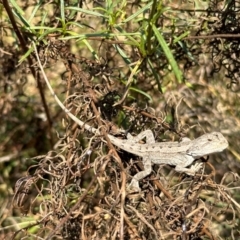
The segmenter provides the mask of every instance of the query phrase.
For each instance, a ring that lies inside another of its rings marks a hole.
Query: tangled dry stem
[[[113,92],[120,94],[110,78],[113,74],[107,66],[98,62],[76,57],[70,53],[64,43],[58,42],[49,44],[47,53],[44,46],[40,47],[41,59],[46,67],[50,60],[57,59],[63,61],[66,67],[67,75],[67,95],[66,104],[76,116],[101,130],[102,136],[94,136],[85,132],[68,119],[65,125],[65,133],[59,139],[57,149],[35,159],[39,162],[30,169],[31,174],[18,180],[15,187],[14,204],[19,207],[25,212],[36,211],[42,218],[35,224],[42,228],[36,234],[47,239],[57,238],[62,239],[120,239],[123,235],[125,239],[195,239],[205,237],[215,240],[222,230],[215,227],[220,220],[219,211],[234,224],[239,206],[231,197],[230,187],[216,183],[214,168],[209,163],[205,164],[207,170],[192,178],[186,178],[171,171],[169,166],[155,166],[153,174],[141,182],[142,193],[129,193],[125,191],[126,184],[137,171],[142,168],[141,160],[125,152],[117,152],[107,139],[106,131],[121,137],[125,137],[122,131],[118,131],[112,121],[115,117],[117,112],[123,111],[130,126],[134,124],[135,129],[145,129],[150,125],[154,132],[161,132],[170,128],[168,125],[150,111],[132,106],[118,106],[114,109],[104,108],[115,101]],[[13,235],[12,239],[22,234],[23,229]],[[231,183],[236,181],[237,175],[232,175],[233,179]],[[94,85],[94,78],[98,78],[98,84]],[[97,109],[101,108],[101,112]]]

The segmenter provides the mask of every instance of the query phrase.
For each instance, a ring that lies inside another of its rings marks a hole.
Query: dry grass
[[[238,147],[240,143],[239,132],[239,97],[237,68],[239,69],[237,44],[239,38],[182,39],[179,43],[185,43],[188,51],[179,44],[173,44],[170,33],[166,33],[165,37],[185,77],[185,82],[176,81],[166,58],[158,44],[151,46],[157,50],[144,55],[141,48],[128,44],[125,38],[106,39],[96,38],[88,39],[95,52],[94,58],[83,44],[74,40],[58,40],[59,36],[49,36],[45,38],[47,44],[40,42],[38,46],[41,60],[56,93],[75,116],[102,131],[100,136],[86,132],[64,115],[47,91],[43,92],[47,99],[51,120],[50,126],[46,120],[46,113],[30,77],[29,66],[26,62],[17,67],[21,53],[14,49],[12,44],[3,44],[0,61],[2,66],[1,97],[0,102],[1,120],[0,168],[2,172],[0,179],[1,224],[0,239],[239,239],[239,164],[240,158]],[[108,143],[105,137],[106,132],[125,139],[127,131],[134,135],[146,129],[151,129],[157,141],[176,141],[185,136],[192,138],[197,137],[206,132],[221,131],[228,140],[230,148],[222,153],[210,156],[203,170],[193,178],[175,172],[171,166],[154,166],[152,174],[140,181],[141,193],[128,193],[125,188],[130,182],[132,176],[142,169],[141,158],[115,148]],[[224,13],[230,13],[211,2],[208,8],[208,16],[198,12],[185,11],[183,15],[192,16],[192,22],[198,21],[191,30],[191,35],[223,34]],[[156,26],[164,26],[165,30],[171,29],[172,18],[181,18],[181,11],[176,10],[172,16],[170,11],[160,15]],[[47,5],[43,6],[53,9],[52,23],[58,26],[59,22],[53,16],[60,14],[58,10],[54,11],[54,5]],[[177,30],[174,34],[179,37],[185,30],[177,19],[176,26]],[[128,25],[125,30],[130,32],[138,26],[144,26],[136,21]],[[134,8],[137,12],[138,5],[127,4],[126,11],[129,15]],[[205,20],[219,17],[215,24],[207,21],[208,31],[204,27]],[[90,19],[76,14],[79,21],[90,24]],[[92,19],[95,28],[100,29],[103,25]],[[36,72],[38,68],[33,54],[31,54]],[[36,76],[45,88],[39,72]],[[5,30],[6,37],[12,34],[10,30]],[[82,9],[91,9],[89,2]],[[170,7],[179,8],[174,1]],[[123,57],[127,52],[129,60]],[[120,99],[125,100],[114,106]],[[234,15],[238,20],[238,12]],[[236,33],[239,26],[235,25]],[[229,9],[235,8],[229,4]],[[221,14],[215,12],[222,10]]]

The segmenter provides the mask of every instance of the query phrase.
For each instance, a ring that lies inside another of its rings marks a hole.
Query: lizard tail
[[[66,108],[57,96],[54,91],[46,75],[40,60],[39,57],[37,49],[35,43],[33,42],[34,49],[36,54],[37,60],[41,71],[44,79],[49,89],[55,100],[65,113],[75,122],[81,127],[82,127],[88,131],[94,133],[99,133],[99,131],[95,128],[87,124],[86,124],[75,116],[76,115],[72,114],[70,110]]]

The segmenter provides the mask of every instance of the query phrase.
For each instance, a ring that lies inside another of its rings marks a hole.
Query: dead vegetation
[[[58,40],[59,36],[49,36],[42,41],[38,41],[38,49],[41,61],[56,93],[75,116],[101,131],[101,135],[94,135],[82,129],[68,118],[58,107],[45,85],[33,52],[30,56],[33,61],[32,67],[25,62],[18,66],[17,59],[22,55],[3,43],[1,60],[2,65],[1,100],[1,155],[10,157],[0,163],[3,174],[0,179],[2,188],[1,229],[0,236],[4,239],[173,239],[238,239],[239,235],[239,162],[240,158],[237,147],[239,143],[239,119],[237,113],[239,109],[238,48],[239,38],[221,37],[204,38],[200,35],[238,34],[239,26],[229,19],[238,20],[238,1],[231,2],[226,9],[212,1],[205,13],[196,12],[192,19],[198,19],[198,29],[192,29],[192,35],[174,45],[169,33],[164,34],[176,60],[184,73],[185,82],[175,81],[167,59],[158,44],[152,43],[156,50],[144,55],[139,48],[129,45],[124,40],[95,38],[89,40],[97,51],[90,55],[82,45],[74,40]],[[133,136],[146,129],[151,129],[154,133],[156,141],[176,141],[185,136],[192,138],[200,136],[204,132],[219,130],[227,137],[230,143],[230,150],[198,161],[206,161],[204,169],[193,178],[175,172],[171,166],[154,166],[152,174],[140,182],[141,193],[128,193],[125,188],[130,182],[132,176],[142,169],[141,158],[115,148],[107,141],[106,132],[123,139],[129,131]],[[50,114],[50,122],[46,121],[46,112],[36,95],[35,87],[30,84],[30,67],[34,68],[35,76],[41,84]],[[170,29],[169,11],[159,16],[156,26]],[[179,36],[186,30],[176,23],[177,31],[173,33]],[[193,12],[187,10],[183,13],[190,16]],[[128,54],[128,60],[119,49]],[[60,24],[55,18],[51,23]],[[55,15],[60,14],[56,9]],[[128,28],[135,27],[136,23]]]

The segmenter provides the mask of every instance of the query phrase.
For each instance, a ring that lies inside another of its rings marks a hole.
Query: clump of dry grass
[[[233,36],[231,31],[238,32],[238,25],[232,25],[230,19],[238,19],[237,6],[230,3],[225,9],[211,1],[205,10],[190,9],[190,2],[187,10],[172,3],[168,6],[173,9],[157,7],[154,0],[148,7],[149,12],[144,12],[145,2],[138,5],[131,4],[111,6],[107,5],[103,21],[99,21],[99,17],[94,9],[94,3],[90,6],[86,4],[73,9],[63,6],[57,9],[55,3],[40,5],[41,11],[50,10],[46,18],[46,29],[42,26],[43,32],[36,32],[33,26],[24,29],[28,32],[26,44],[30,46],[32,40],[37,42],[41,60],[57,95],[63,99],[66,106],[77,117],[100,130],[103,135],[99,136],[86,132],[65,116],[55,103],[53,97],[44,90],[44,86],[34,55],[28,51],[33,64],[19,66],[18,71],[12,70],[17,64],[9,54],[16,55],[16,59],[22,55],[11,47],[4,46],[1,59],[3,76],[0,105],[2,118],[1,136],[3,140],[0,146],[4,161],[1,166],[3,174],[0,180],[3,194],[1,213],[1,238],[10,239],[38,238],[47,239],[193,239],[222,239],[231,235],[233,239],[238,237],[239,219],[238,189],[239,181],[239,155],[237,151],[239,144],[239,122],[237,114],[239,106],[238,81],[238,38]],[[211,157],[201,172],[192,178],[175,172],[170,166],[154,166],[152,174],[140,182],[141,193],[126,192],[126,187],[132,176],[142,169],[141,159],[126,152],[114,148],[105,137],[107,132],[121,138],[125,138],[128,131],[134,135],[146,129],[151,129],[157,141],[175,141],[184,136],[192,138],[200,136],[204,132],[219,130],[228,138],[230,145],[229,150]],[[34,86],[28,87],[30,75],[29,69],[34,70],[35,76],[42,88],[39,92],[47,98],[45,106],[37,99]],[[95,28],[112,30],[110,35],[95,36],[91,21]],[[76,23],[80,21],[86,28],[87,34],[82,34],[82,30]],[[121,14],[126,10],[126,16],[132,16],[133,12],[140,11],[133,20]],[[31,17],[37,26],[41,20],[37,14]],[[35,5],[34,1],[25,4],[27,8]],[[180,69],[184,73],[185,83],[179,74]],[[115,33],[122,29],[123,38]],[[152,23],[156,28],[151,29],[146,23]],[[63,32],[63,40],[59,40],[61,28]],[[153,30],[160,30],[164,39]],[[191,25],[185,24],[191,15]],[[173,55],[177,66],[170,60]],[[14,192],[8,185],[15,186]],[[75,36],[83,41],[75,41]],[[127,22],[121,25],[123,18]],[[92,52],[91,56],[85,46]],[[6,30],[6,35],[12,33]],[[23,214],[28,216],[19,218]]]

